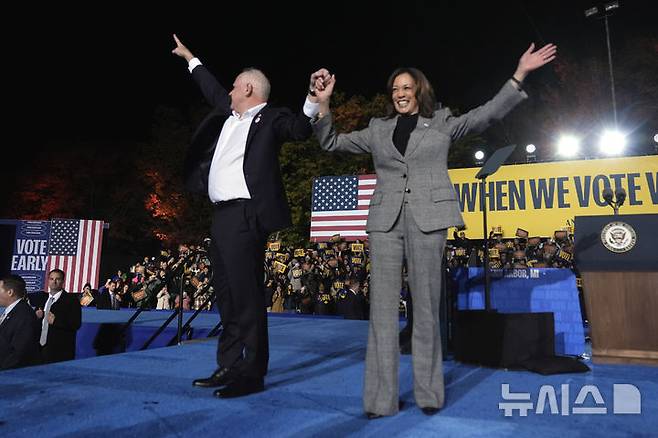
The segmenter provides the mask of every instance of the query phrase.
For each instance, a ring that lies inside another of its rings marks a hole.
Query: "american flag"
[[[81,292],[85,283],[90,283],[93,289],[98,286],[103,230],[103,221],[91,220],[63,219],[53,219],[51,225],[51,232],[49,246],[48,266],[47,271],[57,268],[66,273],[64,289],[70,292]]]
[[[367,236],[365,229],[368,216],[369,203],[374,191],[376,183],[376,175],[361,175],[357,176],[333,176],[321,177],[314,180],[312,195],[312,206],[310,230],[310,240],[314,242],[327,241],[336,234],[340,234],[343,239],[348,241],[365,240]]]

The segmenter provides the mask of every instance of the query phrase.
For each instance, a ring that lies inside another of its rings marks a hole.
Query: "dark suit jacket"
[[[296,115],[287,109],[277,108],[266,105],[253,119],[248,135],[243,166],[245,179],[250,193],[255,204],[259,223],[264,232],[270,232],[290,226],[291,218],[280,171],[278,156],[281,146],[284,142],[305,140],[312,134],[310,119],[302,113]],[[185,163],[184,173],[187,190],[208,195],[208,176],[211,163],[220,133],[226,119],[231,115],[230,98],[227,92],[204,66],[200,65],[193,70],[192,76],[199,86],[205,98],[214,108],[201,124],[194,135]]]
[[[46,344],[41,351],[44,362],[49,363],[67,360],[71,360],[75,358],[77,330],[81,327],[81,308],[77,294],[69,293],[64,291],[56,302],[52,305],[50,310],[55,316],[54,324],[49,326]]]
[[[34,311],[25,300],[20,300],[12,310],[0,326],[0,369],[7,369],[38,364],[40,359],[39,348],[39,341],[40,327]]]
[[[343,309],[343,315],[345,319],[354,319],[359,320],[366,319],[366,306],[365,297],[362,292],[356,293],[350,289],[346,289],[346,296],[344,300]]]
[[[96,308],[100,310],[118,310],[120,308],[121,302],[117,301],[117,307],[114,309],[112,307],[112,303],[109,291],[107,290],[101,290],[95,298]]]

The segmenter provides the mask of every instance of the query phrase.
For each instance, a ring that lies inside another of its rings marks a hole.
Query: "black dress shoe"
[[[223,388],[219,389],[214,392],[214,397],[225,398],[231,398],[240,397],[264,391],[264,383],[263,378],[253,378],[241,377],[236,379]]]
[[[380,418],[384,416],[384,415],[377,414],[372,412],[366,412],[366,416],[369,420],[374,419]],[[403,410],[404,406],[404,401],[400,400],[399,399],[398,406],[398,407],[400,411]]]
[[[211,387],[225,386],[235,379],[235,374],[231,368],[221,367],[214,372],[211,376],[207,378],[197,379],[193,381],[193,386],[208,388]]]
[[[375,419],[383,417],[382,415],[370,412],[366,412],[366,415],[369,420]]]
[[[435,407],[422,407],[421,410],[424,414],[430,416],[434,415],[439,412],[440,409]]]

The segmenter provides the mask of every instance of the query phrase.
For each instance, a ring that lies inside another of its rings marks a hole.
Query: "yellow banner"
[[[363,249],[364,245],[362,244],[351,244],[351,251],[356,253],[359,252],[363,252]]]
[[[626,189],[626,200],[619,210],[619,214],[658,214],[658,156],[649,156],[554,162],[503,166],[486,181],[487,220],[489,231],[501,226],[504,238],[514,238],[518,227],[528,231],[529,236],[553,236],[556,230],[568,229],[575,216],[592,215],[613,215],[613,210],[602,197],[604,188],[609,187],[614,191],[620,188]],[[474,178],[480,168],[450,169],[449,174],[454,185],[466,225],[466,237],[476,239],[483,238],[480,183]],[[451,229],[448,238],[452,237]]]
[[[283,273],[286,271],[287,267],[285,264],[278,261],[275,261],[273,265],[274,268],[276,272]]]
[[[270,242],[268,243],[268,247],[270,251],[279,251],[280,249],[281,242],[277,242],[279,241],[275,242]]]

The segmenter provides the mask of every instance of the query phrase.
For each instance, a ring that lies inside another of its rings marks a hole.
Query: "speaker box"
[[[475,310],[457,312],[455,332],[455,358],[459,361],[493,367],[513,368],[528,360],[555,356],[554,321],[553,312],[524,313],[498,313],[497,311]]]

